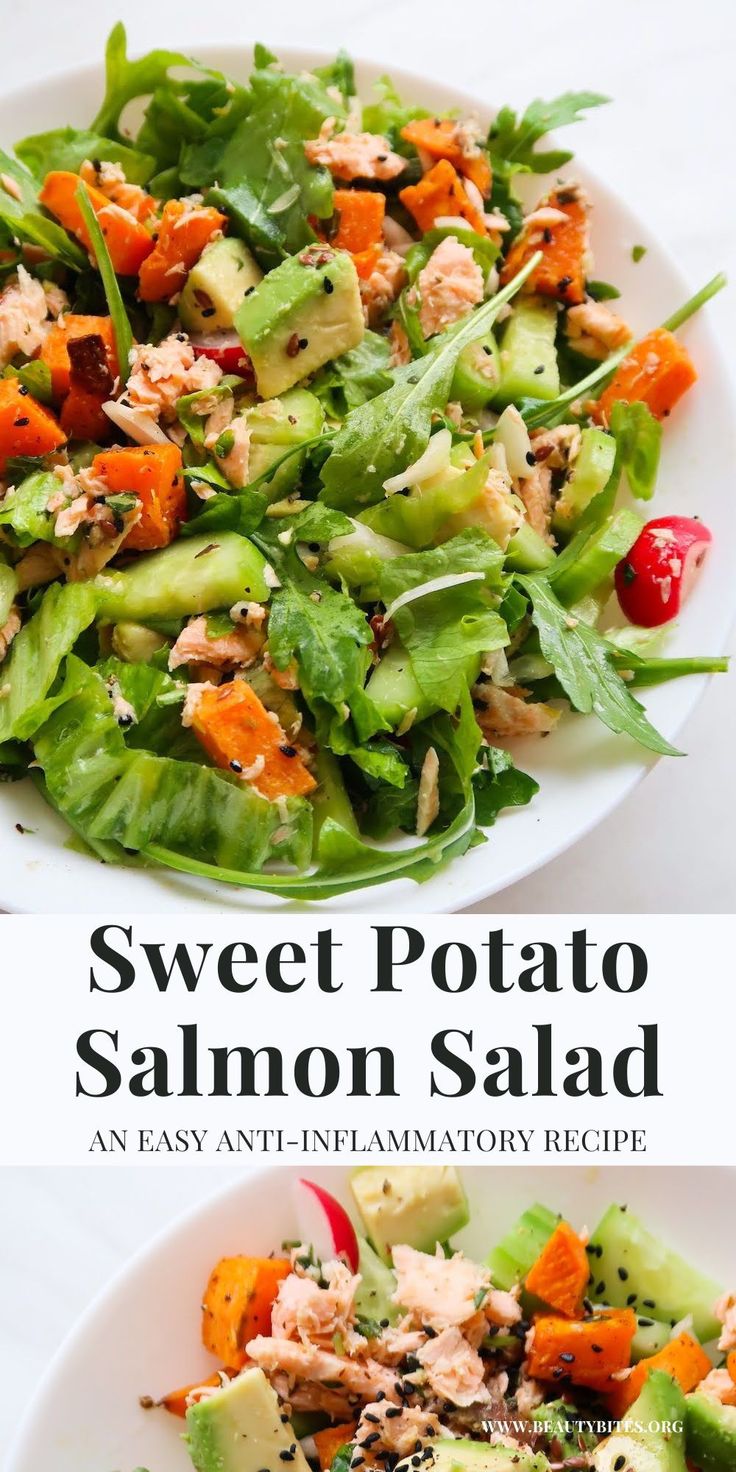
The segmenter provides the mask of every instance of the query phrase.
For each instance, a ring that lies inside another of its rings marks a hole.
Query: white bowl
[[[406,879],[331,900],[333,911],[434,912],[457,910],[503,889],[546,863],[602,821],[648,771],[655,760],[627,737],[614,737],[593,718],[568,717],[550,740],[518,742],[514,759],[540,781],[541,791],[529,807],[502,814],[488,840],[420,886]],[[729,375],[708,320],[709,308],[682,331],[700,372],[699,383],[667,423],[657,499],[644,513],[698,513],[714,532],[715,542],[704,574],[667,646],[672,655],[722,653],[736,608],[733,551],[736,540],[736,503],[730,484],[736,453]],[[290,902],[157,869],[107,867],[67,846],[71,832],[27,782],[5,789],[0,796],[6,820],[0,829],[0,905],[12,911],[151,912],[218,909],[251,910],[294,908]],[[576,163],[573,171],[589,189],[595,204],[593,231],[596,277],[617,282],[622,291],[622,311],[638,333],[661,321],[693,291],[650,231],[610,192]],[[66,123],[85,126],[97,110],[104,83],[101,66],[67,72],[0,100],[0,142],[9,145],[23,136]],[[645,693],[644,700],[654,724],[672,741],[704,691],[705,677],[691,677]],[[439,110],[456,107],[489,116],[499,98],[481,99],[392,68],[399,91]],[[208,46],[198,49],[202,60],[244,77],[248,54],[241,46]],[[280,50],[285,65],[298,69],[327,59],[312,52]],[[386,67],[360,62],[355,73],[362,97]],[[633,243],[645,244],[648,253],[638,265],[630,257]],[[19,837],[14,823],[32,830]],[[714,260],[713,273],[724,263]]]
[[[200,1297],[214,1263],[222,1256],[242,1252],[269,1253],[296,1232],[290,1185],[300,1171],[285,1167],[256,1174],[217,1195],[173,1225],[133,1259],[86,1312],[56,1356],[33,1400],[7,1463],[7,1472],[35,1472],[50,1465],[57,1472],[125,1472],[138,1467],[158,1472],[186,1472],[190,1463],[179,1441],[183,1423],[162,1410],[142,1411],[139,1396],[158,1396],[212,1373],[216,1365],[200,1344]],[[461,1171],[472,1207],[471,1225],[456,1239],[471,1254],[484,1258],[520,1212],[537,1199],[564,1214],[578,1228],[593,1228],[608,1203],[626,1203],[672,1246],[727,1285],[733,1278],[732,1220],[735,1172],[731,1170],[623,1167],[519,1167],[472,1167]],[[310,1169],[309,1174],[350,1205],[345,1168]]]

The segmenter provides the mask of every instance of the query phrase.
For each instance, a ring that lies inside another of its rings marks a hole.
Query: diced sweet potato
[[[529,227],[525,226],[509,250],[501,274],[501,284],[505,285],[537,251],[542,251],[542,259],[525,282],[525,290],[554,298],[567,305],[581,304],[585,298],[586,260],[589,243],[587,209],[584,201],[577,189],[564,187],[549,195],[539,208],[548,207],[565,215],[565,220],[541,228],[534,223]]]
[[[145,258],[153,251],[154,243],[151,234],[134,216],[117,204],[111,203],[101,191],[87,184],[85,188],[106,242],[113,267],[117,274],[125,276],[137,274]],[[81,181],[79,175],[68,171],[52,171],[47,175],[39,195],[40,201],[68,231],[78,238],[87,250],[91,252],[91,240],[75,195]]]
[[[221,1372],[216,1372],[210,1376],[179,1388],[163,1396],[157,1404],[179,1418],[185,1418],[188,1407],[187,1398],[193,1391],[203,1387],[218,1388],[221,1383]]]
[[[107,484],[111,493],[133,492],[141,501],[141,516],[124,541],[126,550],[150,550],[167,546],[177,534],[180,523],[186,518],[187,506],[180,449],[172,444],[156,444],[105,451],[96,456],[92,465],[92,473]]]
[[[690,1334],[683,1332],[654,1355],[640,1360],[632,1369],[631,1374],[617,1384],[610,1393],[608,1400],[609,1409],[616,1418],[621,1418],[636,1400],[650,1372],[659,1369],[671,1376],[680,1386],[684,1394],[689,1394],[711,1370],[711,1361],[698,1341]]]
[[[317,784],[296,750],[289,742],[279,723],[273,720],[253,689],[244,680],[235,680],[230,683],[204,690],[193,714],[192,728],[211,758],[219,767],[240,772],[265,796],[273,800],[283,796],[301,796],[313,791]]]
[[[258,1334],[270,1334],[272,1305],[278,1291],[279,1283],[292,1271],[289,1260],[236,1256],[221,1259],[211,1273],[203,1299],[202,1312],[202,1337],[204,1346],[214,1354],[225,1368],[238,1371],[246,1361],[244,1345]]]
[[[227,223],[227,217],[211,207],[189,205],[180,200],[171,200],[166,203],[159,225],[155,247],[140,266],[139,293],[142,300],[149,302],[167,300],[180,291],[189,272],[215,234],[223,230]]]
[[[527,1291],[533,1294],[558,1313],[571,1317],[579,1316],[589,1274],[589,1262],[583,1241],[566,1222],[562,1221],[557,1226],[527,1275],[525,1283]]]
[[[329,1472],[335,1456],[341,1447],[352,1442],[357,1428],[357,1422],[351,1422],[328,1427],[313,1434],[313,1438],[317,1451],[321,1472]]]
[[[410,121],[401,131],[401,137],[434,159],[446,159],[462,174],[471,180],[486,198],[490,193],[492,181],[492,171],[487,155],[480,149],[474,152],[464,148],[457,119],[431,117]]]
[[[638,343],[620,364],[611,381],[598,400],[593,411],[593,417],[599,424],[608,424],[613,405],[620,400],[645,403],[656,418],[661,419],[667,417],[678,400],[697,379],[697,373],[687,350],[670,331],[663,327],[654,330]]]
[[[530,1349],[527,1356],[527,1372],[533,1378],[552,1384],[568,1381],[597,1391],[612,1391],[618,1385],[615,1376],[630,1365],[631,1344],[636,1328],[636,1317],[630,1309],[603,1311],[583,1320],[573,1320],[556,1315],[541,1315],[535,1318]]]
[[[71,366],[68,342],[91,335],[100,336],[104,343],[110,372],[113,378],[118,374],[117,356],[111,318],[107,316],[67,313],[60,322],[53,323],[39,351],[39,358],[48,366],[51,374],[52,392],[56,400],[60,400],[70,391]]]
[[[337,231],[330,241],[335,248],[345,250],[354,255],[367,250],[380,242],[385,211],[385,196],[377,191],[350,189],[339,189],[334,192],[333,205],[338,224]]]
[[[400,198],[423,232],[432,228],[436,219],[443,217],[462,217],[472,229],[481,234],[487,233],[484,214],[471,202],[456,168],[446,159],[442,159],[415,185],[410,185],[400,191]]]
[[[40,456],[59,448],[66,443],[66,435],[52,412],[37,402],[14,376],[0,380],[0,475],[4,472],[8,459],[14,456]]]

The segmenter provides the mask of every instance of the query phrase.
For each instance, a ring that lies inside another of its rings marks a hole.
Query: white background
[[[587,160],[665,240],[694,285],[733,262],[734,65],[736,16],[731,0],[622,0],[605,10],[580,0],[515,0],[512,4],[467,0],[457,9],[443,0],[363,0],[281,0],[267,9],[239,0],[155,0],[94,0],[37,1],[32,7],[1,0],[4,82],[13,87],[47,72],[99,58],[105,34],[123,8],[134,50],[156,43],[195,47],[197,40],[236,40],[338,46],[459,83],[494,100],[518,104],[571,87],[589,87],[615,97],[616,109],[603,109],[575,132],[575,145]],[[0,1408],[0,1445],[4,1443],[37,1377],[75,1315],[129,1254],[178,1212],[227,1179],[229,1172],[212,1166],[205,1174],[195,1170],[5,1172],[2,1177],[3,1247],[0,1265],[0,1358],[4,1391]],[[593,835],[539,876],[528,879],[491,903],[495,910],[533,911],[549,900],[553,876],[561,903],[595,911],[607,900],[611,910],[733,909],[733,836],[736,811],[733,753],[736,707],[735,682],[715,680],[684,736],[689,762],[661,764],[640,790]],[[736,295],[733,289],[719,299],[718,313],[727,350],[736,337]],[[672,855],[692,855],[688,892],[672,895]],[[736,494],[734,466],[724,466],[724,494]],[[633,818],[637,850],[630,864]]]
[[[444,0],[279,0],[266,7],[243,0],[96,0],[37,0],[33,7],[1,0],[5,81],[14,87],[64,67],[99,60],[110,25],[123,13],[133,52],[158,44],[193,49],[202,41],[254,41],[338,48],[454,82],[492,102],[524,106],[533,96],[551,96],[570,87],[597,90],[616,100],[569,133],[570,143],[659,235],[695,286],[734,263],[733,141],[735,134],[736,6],[729,0],[624,0],[604,10],[583,0],[512,0],[466,0],[458,7]],[[736,885],[733,834],[736,824],[736,784],[733,780],[733,733],[736,726],[736,679],[717,676],[682,736],[689,760],[663,762],[617,812],[572,851],[476,910],[519,913],[548,909],[730,912]],[[731,361],[736,333],[736,287],[719,298],[713,317]],[[723,495],[736,495],[736,467],[723,465]]]

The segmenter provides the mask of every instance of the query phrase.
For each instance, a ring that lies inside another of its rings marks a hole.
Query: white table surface
[[[265,10],[230,0],[185,6],[178,0],[128,0],[124,8],[132,49],[158,44],[194,49],[198,41],[223,39],[347,48],[458,82],[491,100],[520,104],[576,86],[601,91],[617,99],[616,109],[602,109],[570,135],[588,164],[623,194],[668,244],[695,286],[734,260],[733,139],[736,133],[733,68],[736,16],[731,0],[622,0],[604,13],[582,0],[518,0],[506,6],[471,0],[458,7],[425,0],[320,0],[319,6],[283,0]],[[123,1261],[175,1215],[234,1174],[226,1170],[177,1167],[162,1171],[136,1169],[0,1172],[0,1445],[5,1444],[38,1376],[74,1318]],[[618,812],[574,850],[483,908],[513,912],[545,910],[732,911],[734,883],[736,681],[714,680],[684,735],[689,761],[660,766]],[[37,0],[32,9],[1,0],[5,81],[11,86],[100,56],[105,35],[123,8],[113,0]],[[727,350],[736,337],[736,291],[719,298],[721,333]],[[724,465],[724,491],[736,494],[736,468]],[[636,863],[631,863],[632,817],[636,818]],[[454,13],[462,23],[454,31],[449,22]]]

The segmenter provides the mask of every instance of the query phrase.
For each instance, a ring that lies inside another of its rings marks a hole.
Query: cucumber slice
[[[536,1203],[521,1215],[507,1234],[491,1252],[486,1260],[491,1272],[494,1286],[508,1291],[524,1279],[558,1224],[560,1217],[542,1204]]]
[[[492,334],[488,334],[477,342],[469,344],[460,354],[455,369],[450,394],[450,401],[459,401],[465,411],[471,413],[485,407],[498,389],[501,381],[501,362],[498,347]]]
[[[412,666],[410,657],[398,640],[394,640],[373,671],[366,687],[367,693],[384,719],[395,729],[411,711],[415,711],[414,724],[431,715],[437,707],[428,700],[419,687]],[[465,659],[464,672],[469,687],[475,682],[480,671],[481,656],[473,654]]]
[[[583,512],[594,498],[604,489],[610,478],[615,463],[616,443],[612,436],[599,429],[588,428],[582,431],[580,449],[558,501],[553,516],[553,529],[559,536],[568,537],[575,528]]]
[[[364,1237],[358,1237],[359,1251],[359,1271],[361,1280],[355,1296],[356,1316],[380,1322],[386,1318],[393,1325],[401,1315],[401,1310],[393,1301],[393,1295],[396,1289],[396,1278],[394,1272],[382,1259]]]
[[[560,393],[560,381],[555,343],[557,327],[557,309],[554,303],[539,297],[530,296],[518,298],[507,324],[500,350],[501,376],[499,386],[492,399],[493,408],[501,409],[524,398],[551,400]]]
[[[595,591],[613,572],[620,559],[624,557],[636,540],[644,525],[642,519],[626,507],[608,517],[600,529],[588,539],[575,561],[556,576],[553,571],[550,580],[556,595],[562,604],[567,607],[577,603]]]
[[[556,554],[547,541],[527,522],[523,522],[508,544],[506,555],[506,565],[514,571],[529,572],[542,571],[554,562]]]
[[[671,1326],[650,1318],[638,1319],[637,1329],[631,1347],[631,1357],[633,1362],[648,1358],[662,1350],[669,1341],[671,1332]]]
[[[721,1327],[712,1307],[723,1292],[722,1285],[692,1267],[679,1255],[668,1248],[627,1209],[613,1204],[605,1214],[592,1236],[589,1251],[595,1282],[593,1297],[615,1307],[624,1307],[634,1294],[634,1310],[673,1325],[688,1315],[692,1315],[694,1333],[703,1343],[719,1335]]]

